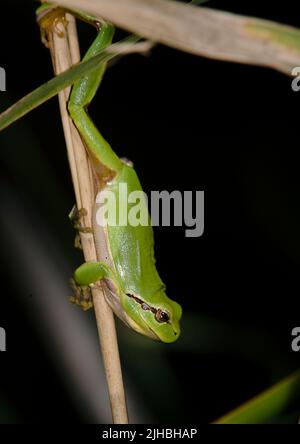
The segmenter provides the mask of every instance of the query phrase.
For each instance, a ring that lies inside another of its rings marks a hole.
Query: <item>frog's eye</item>
[[[168,313],[160,309],[158,309],[155,314],[155,317],[157,321],[161,323],[168,322],[170,318]]]

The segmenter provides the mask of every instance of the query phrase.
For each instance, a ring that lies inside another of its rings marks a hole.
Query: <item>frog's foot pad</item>
[[[60,36],[58,37],[63,37],[64,33],[60,30],[58,26],[58,22],[62,22],[67,27],[68,22],[65,16],[66,10],[60,7],[54,6],[49,5],[49,7],[39,8],[37,12],[36,18],[39,25],[44,31],[48,31],[55,32]]]
[[[64,32],[60,26],[59,27],[59,22],[63,24],[64,28],[67,28],[68,22],[65,16],[66,11],[60,7],[54,7],[50,5],[49,7],[41,7],[38,9],[36,18],[39,25],[40,26],[42,43],[48,48],[50,47],[49,38],[49,33],[56,33],[60,37],[64,37]]]
[[[74,292],[73,296],[69,297],[70,302],[74,304],[79,306],[85,311],[92,307],[93,307],[93,302],[92,298],[91,289],[90,287],[82,287],[78,286],[74,280],[75,279],[71,279],[70,284]]]
[[[93,302],[91,301],[78,300],[76,297],[72,296],[69,299],[69,300],[72,304],[77,305],[85,311],[86,311],[93,307]]]

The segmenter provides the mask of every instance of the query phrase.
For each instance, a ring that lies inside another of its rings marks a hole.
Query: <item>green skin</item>
[[[94,216],[93,227],[95,241],[103,252],[103,256],[99,262],[86,262],[75,271],[73,278],[77,285],[84,289],[102,280],[105,295],[108,302],[118,317],[134,330],[153,339],[169,343],[174,342],[180,336],[180,327],[179,322],[182,314],[182,310],[180,305],[167,297],[164,285],[160,278],[155,265],[153,231],[152,226],[111,226],[99,227]],[[93,98],[99,86],[106,68],[105,64],[101,64],[98,71],[90,74],[74,83],[68,105],[69,113],[84,142],[92,164],[100,193],[107,190],[112,191],[119,203],[119,183],[127,184],[128,194],[133,191],[142,191],[138,177],[131,164],[120,159],[101,135],[86,112],[87,107]],[[95,55],[111,43],[115,29],[111,24],[102,23],[96,38],[84,58],[84,61]],[[99,20],[80,12],[75,11],[76,16],[86,21],[99,25]],[[54,5],[44,4],[37,10],[38,18],[54,8]],[[94,214],[96,214],[99,204],[95,203]]]

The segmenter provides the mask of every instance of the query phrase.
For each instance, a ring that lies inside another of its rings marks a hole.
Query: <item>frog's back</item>
[[[154,294],[164,286],[155,267],[153,230],[150,219],[146,198],[142,190],[140,182],[134,169],[125,164],[117,180],[108,185],[107,189],[113,191],[116,197],[117,211],[117,226],[107,226],[109,241],[109,245],[116,270],[121,278],[122,282],[126,283],[126,288],[122,289],[127,292],[131,291],[146,298]],[[128,215],[131,208],[138,204],[147,216],[148,226],[137,225],[133,227],[127,217],[127,226],[118,226],[118,216],[122,210]],[[143,193],[135,203],[128,203],[128,197],[131,193],[137,191]],[[127,184],[127,197],[124,193]],[[127,198],[127,214],[125,208],[126,202]]]

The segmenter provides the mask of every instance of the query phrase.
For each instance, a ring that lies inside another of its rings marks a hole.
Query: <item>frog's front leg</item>
[[[102,262],[87,262],[83,264],[76,270],[70,283],[74,293],[72,297],[70,298],[70,302],[78,305],[85,310],[89,309],[93,306],[91,290],[101,279],[110,279],[116,286],[117,279],[114,273],[111,268]]]

